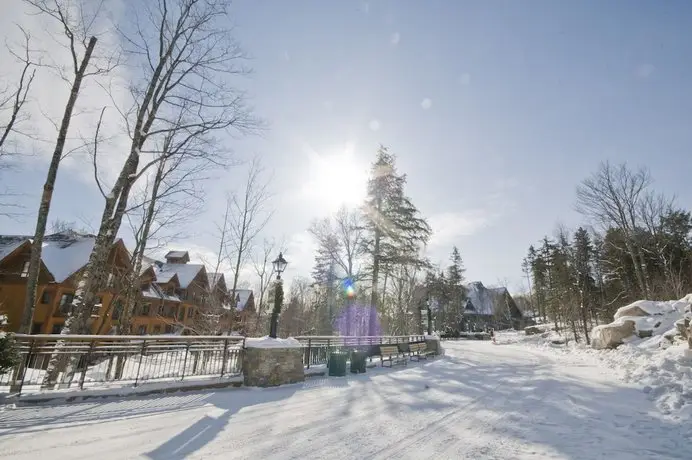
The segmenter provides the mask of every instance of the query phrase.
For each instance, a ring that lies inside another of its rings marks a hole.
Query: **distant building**
[[[491,328],[500,329],[506,329],[510,328],[519,329],[524,327],[525,318],[508,291],[505,287],[486,288],[480,280],[467,284],[467,297],[464,309],[461,327],[461,331],[480,331]]]

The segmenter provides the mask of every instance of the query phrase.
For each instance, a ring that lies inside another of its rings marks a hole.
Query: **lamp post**
[[[275,290],[275,294],[274,305],[271,318],[269,336],[272,338],[277,338],[278,324],[278,319],[281,309],[283,301],[283,289],[282,285],[281,274],[285,269],[287,265],[287,261],[283,257],[281,251],[277,259],[273,261],[273,267],[277,275]]]
[[[426,304],[427,302],[427,323],[428,335],[432,335],[432,310],[431,312],[432,303],[430,299],[428,298]]]

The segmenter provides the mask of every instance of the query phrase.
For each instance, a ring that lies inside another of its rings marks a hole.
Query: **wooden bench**
[[[389,367],[392,367],[393,365],[402,364],[407,365],[408,361],[407,356],[401,353],[397,345],[380,345],[379,349],[381,362],[382,367],[385,367],[385,362],[390,362]]]
[[[418,362],[421,359],[425,359],[434,352],[428,350],[426,342],[419,342],[415,343],[409,343],[409,349],[411,360],[415,357]]]

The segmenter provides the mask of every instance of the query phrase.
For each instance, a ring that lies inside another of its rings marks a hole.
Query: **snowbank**
[[[425,334],[424,337],[425,340],[434,340],[439,341],[440,339],[439,335],[434,334],[432,335]]]
[[[265,336],[260,338],[247,338],[245,341],[245,347],[248,348],[302,348],[303,346],[299,341],[294,338],[280,339],[282,338],[272,338],[268,336]]]
[[[617,319],[610,325],[621,325],[631,322],[633,333],[622,340],[622,344],[614,349],[594,349],[581,342],[568,341],[549,326],[542,334],[526,335],[522,332],[498,332],[498,342],[538,347],[556,354],[566,354],[590,362],[596,362],[615,374],[626,382],[638,385],[663,413],[681,419],[692,419],[692,351],[674,324],[689,315],[692,302],[692,294],[678,301],[661,302],[649,301],[639,301],[619,309],[615,316]],[[592,341],[597,341],[604,327],[609,325],[595,327],[592,333]],[[632,315],[638,308],[645,316]],[[560,339],[568,344],[560,344]]]

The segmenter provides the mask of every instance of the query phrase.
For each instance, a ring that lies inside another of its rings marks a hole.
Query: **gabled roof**
[[[473,282],[468,284],[467,301],[465,309],[468,313],[483,315],[493,315],[496,307],[495,302],[495,297],[493,292],[485,287],[481,282]]]
[[[0,263],[6,258],[13,254],[18,250],[25,244],[30,244],[31,240],[27,237],[23,236],[0,236]]]
[[[218,283],[219,281],[224,280],[225,283],[224,273],[214,272],[209,272],[208,274],[210,287],[215,287]]]
[[[190,284],[204,268],[204,266],[199,264],[175,264],[161,263],[156,265],[158,268],[156,272],[157,282],[164,283],[170,282],[173,276],[177,275],[178,280],[181,288],[186,289],[188,288]]]
[[[51,235],[48,235],[44,238],[41,257],[48,270],[53,276],[56,282],[60,283],[64,281],[81,269],[87,264],[95,243],[96,239],[94,235],[82,235],[71,231],[67,231]]]
[[[236,289],[236,310],[243,311],[247,305],[248,302],[254,291],[247,289]]]

